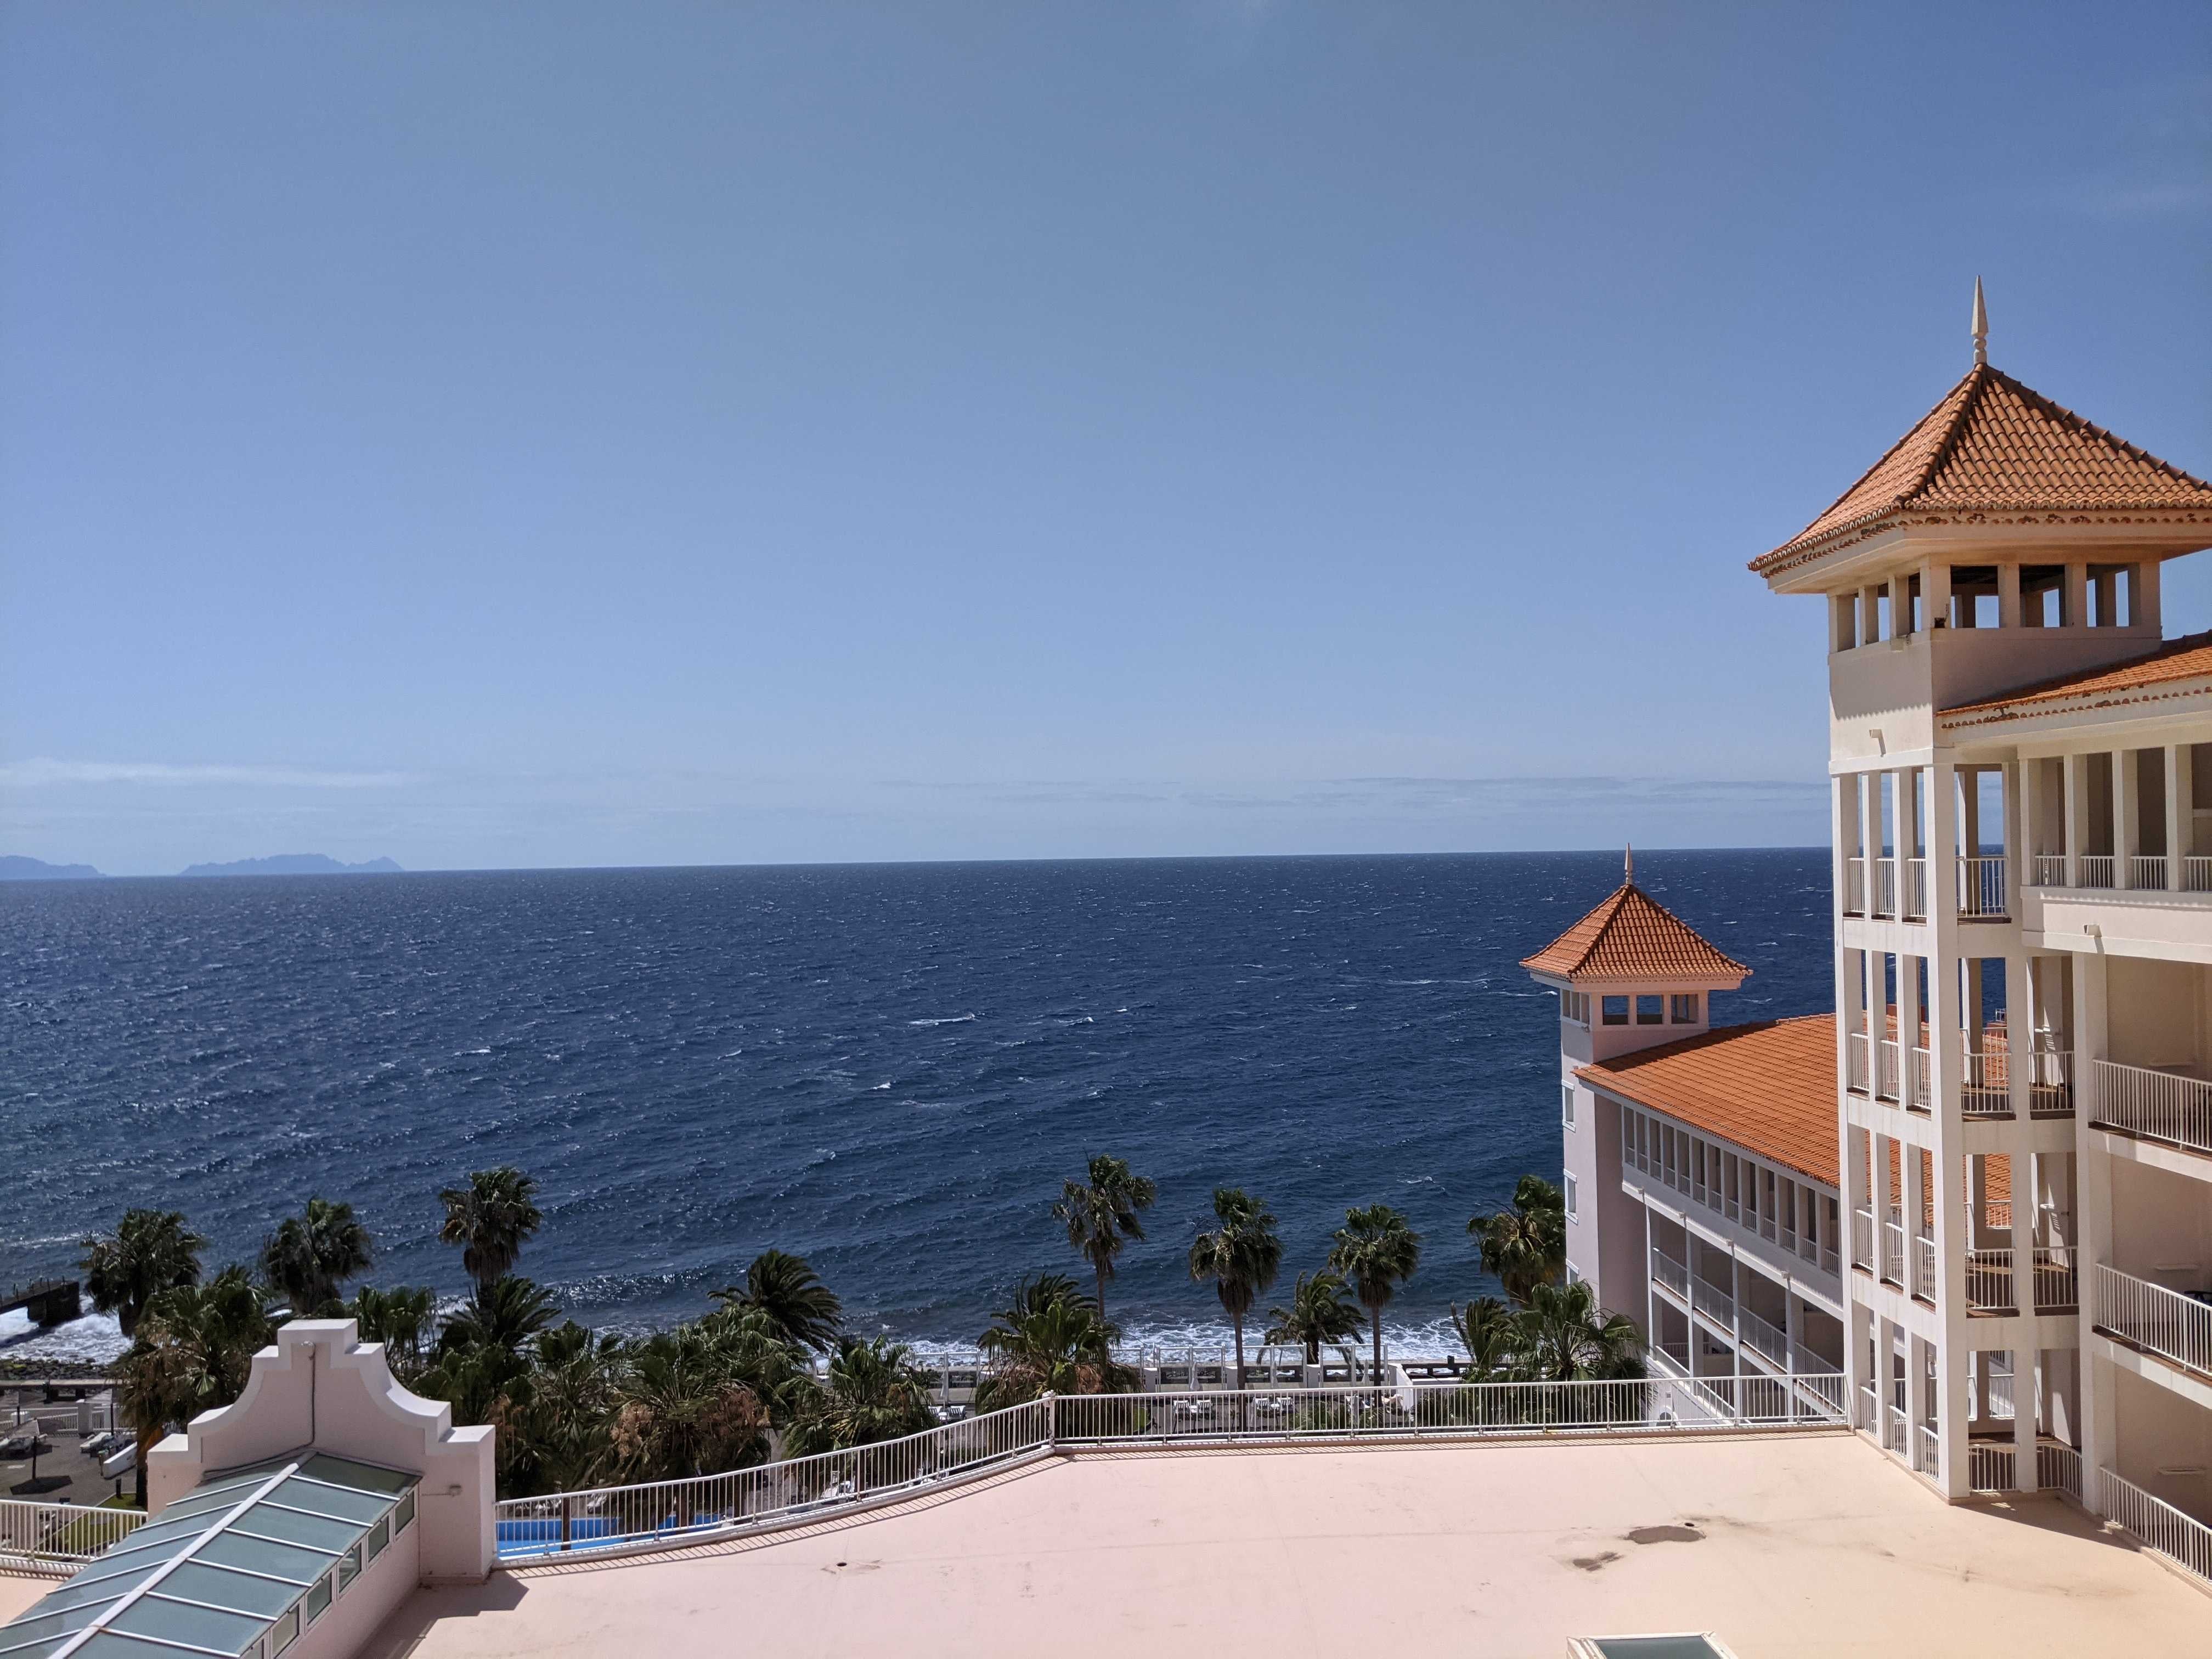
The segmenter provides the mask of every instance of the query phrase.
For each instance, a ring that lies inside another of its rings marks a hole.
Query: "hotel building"
[[[1806,530],[1750,564],[1775,592],[1820,596],[1829,658],[1835,1013],[1735,1028],[1708,1024],[1709,1000],[1747,974],[1630,883],[1525,966],[1560,994],[1571,1269],[1640,1322],[1662,1367],[1706,1375],[1783,1369],[1802,1352],[1844,1370],[1859,1429],[1948,1495],[2057,1486],[2150,1539],[2212,1521],[2212,634],[2166,640],[2160,611],[2163,562],[2212,546],[2212,487],[2095,426],[1989,365],[1978,289],[1972,368],[1921,421]]]

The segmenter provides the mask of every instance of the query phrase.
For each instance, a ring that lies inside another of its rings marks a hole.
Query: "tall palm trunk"
[[[1097,1290],[1097,1301],[1102,1323],[1106,1317],[1105,1299],[1106,1270],[1103,1261],[1094,1264],[1096,1274]]]
[[[1241,1431],[1248,1426],[1245,1359],[1242,1312],[1232,1311],[1232,1327],[1234,1336],[1235,1358],[1234,1386],[1237,1391],[1237,1429]]]

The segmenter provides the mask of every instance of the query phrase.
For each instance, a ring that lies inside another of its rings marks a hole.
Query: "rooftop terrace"
[[[1426,1651],[1475,1656],[1561,1656],[1571,1636],[1712,1629],[1741,1656],[2002,1653],[2011,1659],[2115,1650],[2212,1656],[2212,1607],[2203,1593],[2077,1510],[2044,1498],[2000,1506],[1946,1506],[1857,1437],[1834,1431],[1674,1439],[1112,1450],[1046,1460],[888,1510],[654,1556],[516,1567],[477,1587],[417,1590],[362,1651],[374,1659],[726,1651],[732,1637],[781,1659],[890,1653],[1028,1656],[1066,1648],[1160,1656],[1247,1651]]]

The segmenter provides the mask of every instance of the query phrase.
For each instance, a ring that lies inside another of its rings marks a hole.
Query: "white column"
[[[2063,757],[2064,848],[2064,879],[2067,888],[2075,889],[2081,886],[2081,863],[2087,823],[2087,756],[2081,753],[2069,753]]]
[[[2162,564],[2157,558],[2147,558],[2134,567],[2134,584],[2131,598],[2130,625],[2162,629],[2161,601],[2160,598]]]
[[[2133,886],[2132,860],[2140,851],[2140,801],[2136,766],[2137,750],[2118,750],[2112,752],[2112,769],[2115,886],[2123,889]]]
[[[1997,566],[1999,627],[2006,629],[2017,629],[2021,626],[2021,568],[2017,564],[2007,563]]]
[[[2081,628],[2088,625],[2089,617],[2087,599],[2087,567],[2086,562],[2069,562],[2065,567],[2064,584],[2063,621],[2067,627]]]
[[[2185,888],[2185,859],[2192,851],[2193,750],[2190,744],[2169,743],[2161,750],[2164,769],[2165,838],[2166,851],[2166,888],[2179,892]],[[2156,569],[2154,562],[2144,568]]]
[[[2095,1265],[2111,1261],[2112,1227],[2109,1156],[2097,1147],[2091,1125],[2095,1060],[2108,1057],[2106,960],[2100,948],[2073,957],[2076,1151],[2075,1209],[2081,1278],[2079,1367],[2081,1394],[2079,1434],[2084,1468],[2084,1498],[2094,1505],[2097,1487],[2094,1472],[2114,1455],[2114,1419],[2112,1379],[2107,1367],[2098,1359],[2088,1334],[2094,1321]]]
[[[2035,857],[2048,836],[2039,786],[2044,775],[2040,761],[2021,760],[2009,769],[2011,781],[2017,790],[2019,838],[2014,850],[2015,868],[2010,872],[2014,892],[2035,883]]]
[[[2011,1354],[2014,1410],[2014,1487],[2021,1492],[2033,1492],[2038,1489],[2037,1450],[2039,1404],[2042,1392],[2039,1377],[2040,1355],[2038,1351],[2014,1348]]]

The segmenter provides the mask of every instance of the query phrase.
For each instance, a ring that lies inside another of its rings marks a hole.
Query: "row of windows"
[[[1838,1271],[1839,1200],[1770,1166],[1644,1113],[1624,1107],[1622,1117],[1623,1161],[1736,1224],[1832,1272]]]
[[[1700,994],[1692,993],[1671,994],[1605,995],[1599,999],[1601,1024],[1607,1025],[1696,1024],[1699,1019]],[[1561,991],[1561,1018],[1568,1023],[1583,1026],[1590,1024],[1591,997],[1587,993],[1569,989]]]

